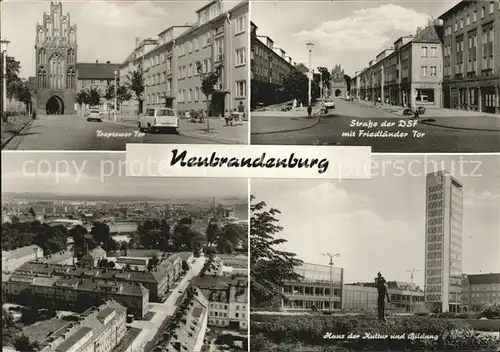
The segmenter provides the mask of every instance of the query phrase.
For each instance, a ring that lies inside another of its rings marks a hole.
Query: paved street
[[[288,122],[292,119],[298,120],[296,116],[291,118],[276,116],[252,116],[252,129],[251,144],[307,145],[343,145],[372,146],[372,152],[500,152],[500,145],[499,132],[494,130],[478,131],[454,128],[446,128],[420,123],[413,127],[413,120],[393,114],[382,109],[342,100],[336,100],[336,108],[333,112],[333,116],[325,118],[318,124],[304,130],[288,132],[266,133],[262,132],[286,129],[288,125],[293,129],[298,122]],[[394,126],[381,126],[385,122]],[[461,117],[461,119],[468,119],[468,117]],[[387,132],[385,138],[383,131]],[[357,122],[359,126],[353,126]]]
[[[188,144],[211,144],[218,142],[211,140],[187,136],[183,135],[182,128],[179,135],[163,133],[153,134],[140,134],[135,124],[129,124],[125,125],[105,122],[89,122],[77,116],[71,115],[48,115],[40,116],[35,120],[18,135],[11,140],[4,149],[9,150],[103,150],[120,151],[125,150],[126,143],[165,143]]]
[[[191,269],[172,292],[165,302],[161,303],[149,303],[150,310],[155,312],[155,314],[150,321],[135,321],[129,325],[143,330],[141,332],[133,342],[134,350],[138,352],[142,350],[147,343],[152,340],[160,327],[168,316],[172,316],[176,308],[176,302],[182,294],[178,292],[178,288],[186,288],[190,279],[198,274],[201,270],[205,262],[205,257],[196,258],[196,261],[190,263]]]

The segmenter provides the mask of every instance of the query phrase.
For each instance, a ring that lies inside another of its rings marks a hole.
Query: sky
[[[425,271],[425,173],[444,168],[454,175],[464,186],[463,255],[462,271],[468,273],[479,273],[500,272],[500,224],[498,216],[500,212],[500,156],[469,156],[447,155],[437,156],[383,155],[372,155],[372,162],[378,166],[372,170],[372,180],[349,180],[335,181],[313,180],[251,180],[251,193],[257,198],[252,202],[263,201],[270,207],[280,210],[279,224],[284,230],[276,236],[287,240],[282,248],[295,253],[305,262],[328,265],[328,259],[323,253],[340,253],[339,257],[334,259],[334,265],[344,268],[345,282],[371,282],[380,270],[387,280],[409,281],[409,274],[406,270],[417,269],[414,282],[423,287]],[[398,165],[405,173],[397,171],[394,165]],[[462,171],[458,164],[462,158]]]
[[[195,11],[209,2],[208,0],[182,1],[177,0],[157,1],[90,1],[80,2],[62,0],[62,6],[63,14],[70,13],[71,23],[77,25],[78,62],[103,62],[122,63],[135,47],[135,38],[156,38],[158,33],[174,25],[182,25],[196,22],[197,18]],[[21,77],[35,76],[35,47],[36,24],[42,22],[44,12],[50,13],[50,0],[35,1],[19,0],[6,0],[0,2],[1,14],[1,29],[2,37],[10,41],[8,49],[8,55],[21,62]]]
[[[401,36],[415,33],[417,27],[424,27],[430,17],[437,18],[460,0],[421,0],[417,1],[399,0],[386,1],[332,0],[310,1],[288,1],[284,0],[266,1],[252,0],[251,11],[251,19],[258,28],[258,35],[267,36],[274,40],[274,46],[282,49],[297,63],[301,62],[308,66],[309,57],[305,42],[314,42],[311,67],[323,66],[330,69],[339,64],[344,68],[346,75],[354,76],[355,72],[364,69],[379,53],[388,48]]]
[[[126,177],[125,153],[76,153],[72,152],[66,153],[2,152],[2,192],[29,193],[52,193],[65,196],[79,195],[94,196],[137,196],[138,200],[148,197],[153,197],[157,199],[182,198],[205,198],[212,197],[221,198],[236,197],[247,199],[248,195],[248,183],[247,179],[181,178],[156,178]]]

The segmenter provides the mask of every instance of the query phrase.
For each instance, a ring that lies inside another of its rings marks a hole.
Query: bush
[[[460,321],[419,316],[394,316],[389,318],[387,323],[380,323],[374,315],[333,317],[321,315],[293,316],[268,316],[262,320],[263,315],[253,314],[251,318],[252,324],[251,328],[252,334],[258,336],[252,344],[256,343],[259,351],[291,351],[281,348],[293,344],[301,344],[313,351],[332,351],[336,348],[343,348],[356,351],[369,350],[389,351],[400,350],[497,350],[498,342],[494,337],[477,333],[468,325]],[[387,338],[373,339],[368,338],[362,339],[365,334],[374,334],[387,335]],[[325,333],[330,333],[344,337],[326,338]],[[348,334],[359,335],[358,338],[347,339]],[[420,335],[420,337],[411,338],[411,333]],[[434,336],[436,338],[425,338],[421,335]]]
[[[478,316],[479,318],[496,319],[500,319],[500,305],[499,301],[494,303],[490,303],[483,306]]]

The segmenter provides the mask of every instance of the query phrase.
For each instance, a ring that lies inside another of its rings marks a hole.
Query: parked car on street
[[[155,132],[162,130],[167,130],[178,134],[179,121],[178,117],[176,113],[173,109],[169,108],[157,108],[155,109],[147,109],[145,114],[140,116],[138,126],[140,131]]]
[[[93,121],[102,122],[101,114],[99,109],[91,109],[88,114],[87,117],[87,121]]]

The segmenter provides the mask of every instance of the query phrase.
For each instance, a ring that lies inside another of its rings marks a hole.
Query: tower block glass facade
[[[462,235],[463,213],[463,188],[461,183],[444,170],[433,173],[428,173],[426,180],[426,202],[425,275],[425,302],[432,311],[449,312],[459,312],[462,300]]]

